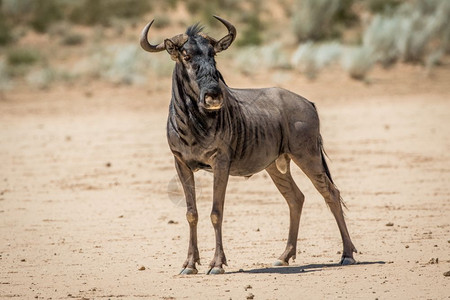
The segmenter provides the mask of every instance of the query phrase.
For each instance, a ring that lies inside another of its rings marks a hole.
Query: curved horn
[[[214,15],[214,17],[227,27],[229,33],[227,34],[230,35],[232,37],[232,41],[230,42],[233,42],[236,37],[236,28],[229,22],[216,15]]]
[[[147,36],[148,36],[148,32],[154,21],[153,19],[151,22],[146,25],[141,34],[140,39],[140,44],[142,48],[146,51],[151,52],[159,52],[165,50],[165,46],[164,43],[161,43],[157,45],[156,46],[149,43]]]

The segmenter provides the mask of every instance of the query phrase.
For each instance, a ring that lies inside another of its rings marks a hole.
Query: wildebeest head
[[[153,45],[149,43],[147,38],[148,32],[154,20],[147,25],[142,32],[140,42],[142,48],[149,52],[158,52],[166,50],[170,55],[185,76],[190,88],[197,98],[201,106],[208,110],[216,110],[220,109],[223,103],[223,95],[219,83],[220,75],[216,68],[216,63],[214,58],[215,54],[228,48],[234,40],[236,36],[236,29],[231,23],[217,16],[213,16],[227,27],[228,31],[227,35],[218,41],[202,32],[202,27],[197,24],[192,26],[187,29],[186,33],[177,35],[169,39],[165,39],[164,42],[157,45]]]

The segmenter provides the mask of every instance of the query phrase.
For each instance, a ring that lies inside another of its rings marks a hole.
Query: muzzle
[[[202,91],[201,96],[201,102],[203,105],[204,109],[208,110],[209,111],[216,111],[220,109],[222,107],[223,103],[223,97],[222,93],[219,88],[219,90],[217,91]]]

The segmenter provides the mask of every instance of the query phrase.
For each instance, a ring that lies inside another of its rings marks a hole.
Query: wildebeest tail
[[[321,135],[319,133],[318,142],[318,143],[320,151],[322,164],[325,172],[328,178],[335,188],[336,186],[333,180],[327,163],[325,157],[325,156],[329,157],[328,156],[325,151],[323,144],[323,140]],[[342,206],[347,209],[347,207],[341,196],[339,196],[340,200]],[[317,111],[317,109],[314,103],[310,102],[316,111]]]
[[[319,135],[319,142],[318,140],[320,150],[321,152],[321,158],[323,167],[328,178],[335,188],[336,186],[333,180],[326,161],[325,156],[328,156],[325,151],[323,145],[323,143],[321,135]],[[339,194],[339,198],[341,203],[343,207],[347,209],[347,207],[341,196]]]
[[[334,184],[332,177],[330,173],[329,168],[325,159],[325,156],[329,157],[328,156],[325,151],[323,145],[322,137],[319,134],[319,142],[318,140],[320,150],[321,152],[322,165],[323,165],[325,172],[330,181]]]

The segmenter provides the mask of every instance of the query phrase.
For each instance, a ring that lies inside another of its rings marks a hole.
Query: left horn
[[[229,32],[227,36],[231,36],[231,43],[233,42],[236,36],[236,30],[234,26],[229,22],[223,19],[218,16],[214,15],[214,19],[215,17],[217,19],[227,27],[228,31]],[[202,32],[200,32],[199,35],[200,35],[206,39],[214,46],[217,44],[218,40],[215,39]]]
[[[161,43],[157,45],[156,46],[149,43],[148,38],[148,32],[154,21],[153,19],[151,22],[146,25],[141,34],[140,39],[140,44],[143,49],[149,52],[159,52],[165,50],[165,46],[164,43]]]

